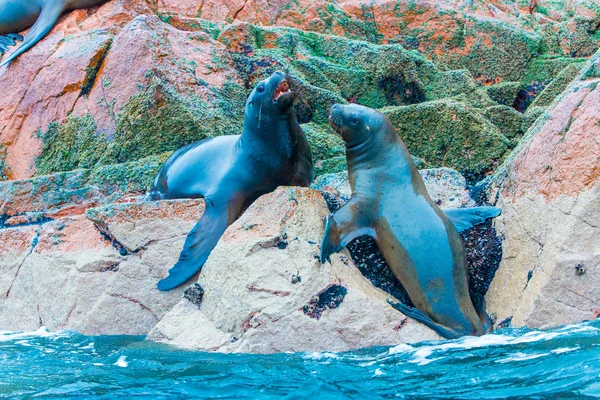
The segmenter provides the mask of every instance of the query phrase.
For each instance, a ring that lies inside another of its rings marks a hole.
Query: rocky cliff
[[[536,122],[515,152],[494,177],[490,195],[499,199],[497,204],[504,210],[496,225],[504,239],[503,260],[488,294],[488,309],[497,312],[499,319],[510,321],[516,326],[551,327],[596,318],[600,313],[600,237],[598,233],[600,217],[599,199],[600,188],[600,52],[585,65],[577,77]]]
[[[112,0],[97,8],[67,13],[44,40],[0,72],[0,329],[72,329],[91,334],[150,334],[155,339],[187,347],[225,351],[338,350],[436,337],[432,332],[392,311],[385,303],[387,296],[403,297],[402,290],[390,278],[371,244],[358,240],[345,255],[322,267],[313,257],[322,228],[316,219],[328,211],[318,192],[286,188],[264,198],[228,231],[199,279],[200,286],[162,294],[154,286],[175,260],[187,232],[203,211],[203,201],[141,202],[153,176],[172,151],[198,139],[241,132],[244,100],[257,81],[277,69],[287,69],[294,77],[293,88],[298,94],[297,112],[316,159],[317,186],[329,200],[348,193],[343,143],[327,126],[328,107],[335,102],[356,102],[381,110],[390,118],[421,168],[437,167],[424,173],[434,197],[444,206],[468,206],[488,201],[504,209],[495,226],[502,239],[502,252],[492,226],[465,237],[469,257],[472,290],[487,294],[488,308],[500,325],[547,327],[598,317],[597,231],[598,104],[600,8],[594,1],[394,1],[340,0],[332,2],[229,0],[220,2]],[[309,335],[315,329],[329,339],[316,343]],[[260,213],[263,206],[278,203],[275,214]],[[225,275],[243,269],[245,275]],[[345,333],[333,328],[346,325]],[[201,322],[205,330],[193,330]]]

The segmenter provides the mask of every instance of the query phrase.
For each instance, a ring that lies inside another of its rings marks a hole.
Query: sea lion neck
[[[291,110],[285,114],[261,112],[257,115],[250,116],[246,116],[240,141],[241,146],[245,151],[254,152],[272,151],[287,157],[291,157],[293,142],[292,135],[300,129],[294,112]]]
[[[386,145],[389,141],[381,141],[378,132],[373,132],[375,133],[360,141],[353,141],[345,142],[346,156],[349,168],[351,164],[358,168],[362,165],[370,165],[368,166],[378,165],[381,161],[387,150]]]

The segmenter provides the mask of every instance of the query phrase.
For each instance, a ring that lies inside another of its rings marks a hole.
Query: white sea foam
[[[415,349],[411,346],[409,345],[402,343],[404,344],[400,344],[388,350],[390,355],[401,353],[407,353],[412,351]]]
[[[522,361],[535,359],[547,356],[551,353],[535,354],[527,354],[519,352],[518,352],[506,358],[495,361],[498,363],[506,363],[516,361]]]
[[[128,367],[127,357],[125,356],[120,356],[118,360],[113,364],[115,365],[124,368]]]
[[[305,354],[303,358],[313,360],[332,359],[339,359],[340,357],[338,354],[330,352],[312,352],[314,353]]]
[[[20,332],[0,331],[0,342],[7,342],[11,341],[27,339],[36,338],[54,338],[63,337],[67,335],[65,332],[51,332],[45,327],[40,327],[37,331],[24,332]]]
[[[573,347],[571,348],[568,347],[564,348],[559,348],[551,350],[551,353],[557,354],[561,354],[570,352],[575,351],[580,349],[580,347]]]
[[[548,332],[538,331],[532,331],[520,336],[514,336],[498,334],[490,334],[477,337],[466,337],[459,339],[421,347],[415,347],[405,344],[401,344],[394,347],[388,351],[388,355],[414,352],[412,359],[408,362],[424,365],[444,357],[428,358],[435,353],[445,352],[449,350],[465,350],[489,347],[503,346],[551,340],[557,337],[584,331],[597,331],[597,328],[586,326],[570,326],[553,331]]]

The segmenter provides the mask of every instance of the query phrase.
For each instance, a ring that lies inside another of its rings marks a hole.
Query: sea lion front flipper
[[[56,0],[58,1],[49,1],[43,6],[40,14],[36,22],[29,31],[20,47],[15,50],[8,58],[0,63],[0,67],[9,63],[17,57],[32,47],[44,37],[54,26],[56,22],[64,10],[65,2]]]
[[[334,214],[327,217],[325,221],[325,227],[324,234],[321,245],[321,253],[320,258],[321,262],[328,261],[331,254],[338,252],[354,239],[358,237],[366,235],[375,238],[375,230],[372,224],[371,214],[373,209],[366,201],[362,201],[358,198],[354,197]]]
[[[443,211],[459,232],[464,231],[485,222],[488,219],[498,217],[501,213],[501,209],[489,206],[485,206],[483,207],[462,208],[454,209],[447,209]]]
[[[447,339],[455,339],[460,337],[464,335],[456,332],[453,330],[433,321],[431,318],[421,311],[416,308],[408,306],[399,302],[393,302],[388,299],[388,304],[406,316],[415,320],[423,324],[429,328],[433,330],[439,335]]]
[[[158,282],[158,289],[162,291],[170,290],[181,285],[194,276],[201,269],[224,232],[237,216],[236,205],[228,204],[222,200],[216,205],[207,200],[205,212],[197,223],[188,235],[178,261],[169,271],[169,276]],[[233,218],[229,217],[234,214]]]

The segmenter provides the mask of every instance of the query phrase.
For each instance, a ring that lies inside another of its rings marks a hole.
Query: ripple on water
[[[0,332],[0,397],[78,398],[83,397],[100,398],[128,396],[147,398],[213,397],[228,398],[323,398],[422,397],[451,398],[475,397],[480,398],[503,398],[513,396],[527,396],[561,398],[600,397],[600,320],[547,331],[520,329],[505,329],[486,336],[408,345],[402,344],[389,348],[376,348],[344,353],[327,352],[266,355],[230,355],[184,351],[167,346],[144,341],[142,337],[112,336],[90,337],[68,332],[50,332],[44,328],[31,332]]]

